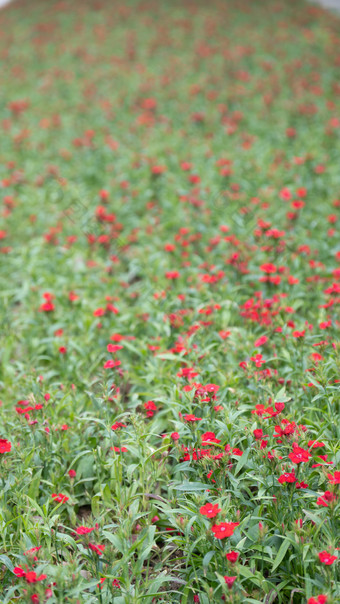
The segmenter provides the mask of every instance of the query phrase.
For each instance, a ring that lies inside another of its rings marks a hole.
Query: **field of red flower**
[[[2,87],[0,109],[1,148],[0,297],[1,328],[0,423],[0,603],[141,604],[166,603],[339,604],[340,525],[339,319],[340,285],[340,19],[301,0],[211,0],[119,2],[115,0],[19,0],[0,13]]]

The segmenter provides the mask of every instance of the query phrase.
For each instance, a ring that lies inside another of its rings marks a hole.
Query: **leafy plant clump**
[[[340,18],[302,0],[200,1],[18,0],[0,12],[1,93],[0,114],[1,145],[0,286],[1,344],[0,373],[0,599],[2,603],[137,604],[171,603],[334,604],[340,601],[339,563],[340,455],[339,390],[340,214]]]

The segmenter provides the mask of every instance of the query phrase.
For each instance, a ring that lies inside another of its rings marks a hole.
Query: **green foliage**
[[[339,352],[340,249],[339,245],[340,19],[301,0],[204,2],[86,0],[16,1],[1,12],[0,171],[0,327],[0,602],[114,604],[194,603],[333,604],[339,601],[339,485],[340,481]]]

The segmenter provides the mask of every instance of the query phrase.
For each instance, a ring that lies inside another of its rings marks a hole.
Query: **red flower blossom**
[[[165,273],[165,277],[170,280],[174,280],[180,277],[180,273],[177,271],[169,271]]]
[[[330,503],[336,500],[337,498],[335,494],[329,491],[326,491],[323,495],[323,496],[318,498],[316,502],[317,505],[320,505],[324,507],[328,507]]]
[[[115,360],[111,359],[107,361],[106,362],[103,366],[104,369],[108,369],[116,367],[122,364],[120,360]]]
[[[238,448],[233,448],[232,453],[233,455],[238,456],[242,456],[243,454],[243,452]]]
[[[308,442],[308,446],[312,448],[318,448],[323,447],[326,445],[322,442],[317,441],[309,440]]]
[[[271,263],[265,263],[260,266],[260,270],[268,274],[276,272],[277,268],[276,265],[275,265]]]
[[[307,451],[300,447],[296,446],[293,451],[288,456],[290,460],[294,463],[298,464],[299,463],[306,462],[311,458],[311,454]]]
[[[55,310],[55,306],[51,301],[47,301],[49,302],[42,303],[39,308],[39,312],[51,312]]]
[[[224,576],[225,583],[227,584],[228,588],[228,589],[232,589],[232,587],[237,578],[237,576]]]
[[[94,530],[95,530],[94,528],[84,527],[86,526],[81,526],[76,529],[76,533],[79,535],[85,535],[90,533]]]
[[[162,165],[154,165],[156,166],[152,166],[151,171],[152,174],[157,176],[163,174],[166,170],[167,169],[166,166]]]
[[[287,473],[289,472],[283,474],[278,478],[278,482],[281,484],[286,483],[292,483],[296,482],[296,477],[294,471],[290,473]]]
[[[235,564],[237,561],[239,557],[239,553],[235,552],[236,551],[231,551],[226,554],[226,559],[233,564]]]
[[[323,552],[318,553],[318,555],[320,562],[328,566],[333,564],[337,558],[337,556],[329,554],[326,550],[322,551]]]
[[[327,475],[328,479],[331,484],[340,484],[340,471],[335,471],[333,475],[329,473]]]
[[[124,348],[122,347],[124,346],[112,344],[108,344],[107,347],[107,351],[110,353],[114,353]]]
[[[65,502],[69,500],[69,497],[61,493],[57,494],[56,493],[52,493],[52,497],[56,502],[61,503],[67,503]]]
[[[198,417],[197,417],[193,414],[185,414],[184,417],[185,421],[188,422],[193,422],[202,420],[202,418]]]
[[[256,367],[260,367],[266,362],[263,358],[261,354],[258,354],[254,356],[249,359],[254,362],[256,366]]]
[[[36,572],[31,570],[25,573],[25,579],[27,582],[28,583],[33,584],[43,580],[47,578],[47,576],[46,574],[42,574],[39,576],[37,576]]]
[[[212,504],[208,503],[206,504],[200,508],[200,513],[208,518],[214,518],[221,510],[218,505],[219,504]]]
[[[322,594],[315,597],[312,597],[308,599],[307,604],[326,604],[327,602],[327,596]]]
[[[124,427],[125,429],[126,425],[120,422],[116,422],[111,426],[111,430],[115,431],[120,429]]]
[[[100,556],[102,555],[105,549],[105,545],[98,545],[90,543],[89,546],[89,548]]]
[[[11,446],[12,448],[11,442],[10,442],[6,439],[0,439],[0,454],[11,451]]]
[[[237,522],[222,522],[221,524],[215,525],[212,526],[212,530],[214,534],[217,539],[223,539],[227,537],[229,537],[233,535],[235,528],[240,524]]]
[[[219,443],[222,441],[218,439],[217,439],[214,432],[207,432],[203,434],[202,433],[201,440],[202,438],[202,443],[210,442],[211,443]]]
[[[264,335],[263,335],[255,341],[254,346],[255,347],[263,346],[263,345],[267,343],[268,339],[268,337]]]
[[[294,336],[292,337],[299,338],[303,338],[305,335],[305,330],[301,331],[293,331],[292,335]]]
[[[36,546],[38,547],[34,547],[24,552],[24,555],[30,556],[34,554],[41,549],[42,546]]]
[[[219,336],[223,339],[227,339],[231,334],[231,332],[229,331],[225,331],[221,330],[220,332],[219,330]]]

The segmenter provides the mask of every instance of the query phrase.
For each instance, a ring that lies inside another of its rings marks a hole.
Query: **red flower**
[[[266,409],[264,405],[262,404],[257,404],[254,410],[251,411],[252,414],[255,414],[261,417],[266,411]]]
[[[144,404],[144,408],[147,410],[153,410],[153,411],[157,410],[157,407],[153,401],[149,401],[145,403]]]
[[[266,336],[262,336],[254,342],[254,347],[258,347],[263,345],[268,341],[268,337]]]
[[[76,533],[79,535],[84,535],[88,534],[94,530],[95,530],[94,528],[84,527],[86,526],[81,526],[76,529]]]
[[[202,420],[202,418],[198,417],[197,417],[193,414],[185,414],[184,417],[185,421],[188,422],[193,422]]]
[[[105,549],[105,545],[98,545],[90,543],[89,546],[89,548],[100,556],[102,555]]]
[[[294,471],[290,473],[287,473],[289,472],[283,474],[278,478],[278,482],[281,484],[286,483],[293,483],[296,481],[296,477]]]
[[[123,452],[127,452],[129,450],[125,447],[124,446],[120,448],[120,447],[115,446],[110,448],[112,449],[110,450],[114,450],[117,453]]]
[[[172,440],[176,441],[179,440],[180,436],[178,432],[172,432],[170,436]]]
[[[180,277],[180,273],[177,271],[169,271],[165,273],[165,277],[168,279],[172,280],[176,279]]]
[[[229,589],[231,589],[234,583],[237,578],[236,576],[224,576],[225,582],[227,585]]]
[[[233,564],[237,562],[239,555],[240,554],[234,551],[231,551],[226,554],[226,559]]]
[[[323,551],[319,553],[318,554],[318,555],[320,562],[328,566],[328,565],[332,565],[337,559],[337,556],[329,554],[326,550]]]
[[[276,272],[277,268],[274,264],[270,263],[265,263],[260,266],[260,270],[263,272],[267,273],[267,274]]]
[[[223,522],[219,524],[212,526],[212,530],[214,534],[217,539],[224,539],[224,538],[232,536],[234,532],[235,527],[239,525],[239,523],[227,522]]]
[[[39,576],[38,577],[35,571],[27,571],[25,574],[25,578],[27,582],[33,584],[43,580],[47,578],[47,577],[46,573]]]
[[[120,345],[108,344],[107,347],[107,351],[110,353],[114,353],[124,348]]]
[[[219,334],[222,339],[226,339],[230,336],[231,332],[229,331],[225,331],[221,330],[220,332],[219,330]]]
[[[294,451],[288,455],[289,459],[294,463],[298,464],[299,463],[306,462],[311,458],[311,454],[307,451],[300,447],[296,446],[295,448],[294,446]]]
[[[152,175],[159,175],[165,172],[167,168],[163,165],[156,165],[151,168]]]
[[[54,310],[55,308],[54,304],[50,301],[49,301],[40,305],[39,310],[39,312],[50,312]]]
[[[11,442],[10,442],[6,439],[0,439],[0,454],[11,451]]]
[[[24,555],[28,555],[29,556],[40,550],[42,546],[36,546],[38,547],[34,547],[24,552]]]
[[[340,471],[336,471],[335,470],[334,475],[330,474],[331,473],[327,474],[328,479],[331,484],[340,484]]]
[[[214,504],[208,503],[206,504],[200,508],[200,513],[208,518],[214,518],[221,510],[218,505],[219,504]]]
[[[59,503],[67,503],[65,502],[69,500],[69,497],[61,493],[57,494],[56,493],[52,493],[52,498]]]
[[[250,358],[250,360],[254,362],[256,366],[256,367],[260,367],[266,362],[263,358],[261,354],[258,354],[253,357]]]
[[[105,309],[100,307],[101,308],[96,309],[93,313],[94,314],[92,315],[97,317],[105,315]]]
[[[115,367],[121,365],[121,361],[117,360],[113,360],[111,359],[107,361],[103,366],[104,369],[114,368]]]
[[[243,453],[239,448],[235,448],[232,450],[232,454],[236,456],[242,456],[243,454]]]
[[[114,422],[116,423],[111,426],[111,428],[114,432],[115,431],[121,428],[126,427],[126,425],[120,422]]]
[[[68,473],[70,478],[74,478],[76,475],[76,471],[71,469]]]
[[[315,597],[317,598],[312,597],[308,599],[307,604],[326,604],[327,600],[327,596],[322,594],[317,596]]]
[[[202,435],[202,443],[210,442],[213,443],[219,443],[222,441],[218,439],[217,439],[214,432],[207,432],[203,434]]]
[[[18,566],[20,567],[15,567],[13,570],[14,574],[18,577],[25,577],[26,573],[22,568],[22,567]]]
[[[288,188],[287,187],[283,187],[280,192],[279,194],[281,199],[285,201],[289,201],[291,199],[292,195],[292,194]]]

